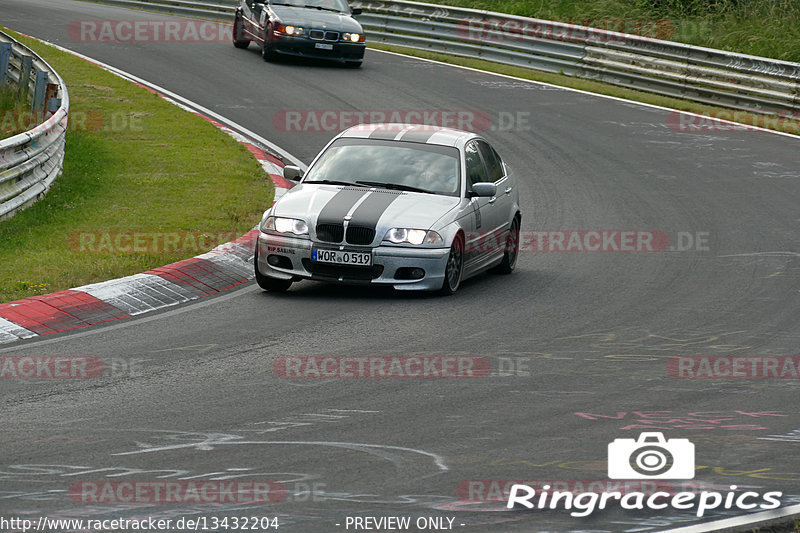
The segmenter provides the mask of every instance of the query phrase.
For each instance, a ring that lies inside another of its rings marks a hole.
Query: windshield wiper
[[[367,181],[356,181],[357,184],[365,185],[370,186],[382,187],[387,189],[414,192],[426,193],[431,194],[436,194],[431,191],[424,189],[407,185],[390,183]]]
[[[320,6],[318,5],[304,5],[301,7],[308,8],[312,8],[320,10],[324,10],[336,12],[340,12],[340,10],[339,9]]]
[[[324,184],[338,185],[351,186],[362,187],[365,185],[361,185],[360,182],[355,182],[357,183],[335,180],[324,179],[322,180],[311,180],[301,182],[307,184],[311,183]]]

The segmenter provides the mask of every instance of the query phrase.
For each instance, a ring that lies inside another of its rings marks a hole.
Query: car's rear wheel
[[[238,11],[235,16],[232,32],[232,38],[234,47],[241,49],[247,48],[250,43],[250,39],[244,38],[243,21],[241,15]]]
[[[261,274],[258,265],[258,250],[256,249],[254,260],[255,279],[258,285],[264,290],[270,292],[285,292],[293,283],[291,279],[287,280],[272,278]]]
[[[452,295],[457,291],[460,285],[463,272],[464,254],[464,238],[460,234],[455,237],[450,249],[446,265],[445,274],[442,287],[440,293],[446,295]]]
[[[512,222],[511,226],[506,238],[505,247],[505,251],[501,263],[491,270],[492,272],[502,274],[510,274],[515,269],[519,251],[519,238],[520,224],[519,217],[515,217]]]

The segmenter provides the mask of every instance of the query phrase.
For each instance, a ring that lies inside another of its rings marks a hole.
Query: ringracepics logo
[[[663,432],[643,432],[638,439],[617,439],[608,445],[608,478],[613,479],[644,479],[648,478],[663,479],[694,479],[694,445],[687,439],[672,439],[668,442],[664,440]]]
[[[697,517],[702,517],[708,510],[729,509],[751,510],[757,508],[767,510],[780,508],[783,492],[773,491],[762,494],[752,491],[739,492],[737,485],[730,485],[726,494],[712,490],[669,492],[663,490],[649,491],[630,491],[584,492],[576,494],[570,491],[551,490],[551,485],[533,486],[526,484],[514,484],[510,490],[506,507],[510,509],[520,506],[527,509],[556,509],[560,507],[570,511],[571,516],[584,518],[596,510],[604,510],[611,501],[618,502],[621,508],[628,510],[661,510],[671,507],[678,510],[694,509]],[[663,434],[658,432],[644,432],[636,439],[617,439],[608,445],[608,476],[612,479],[694,479],[694,445],[687,439],[665,439]]]

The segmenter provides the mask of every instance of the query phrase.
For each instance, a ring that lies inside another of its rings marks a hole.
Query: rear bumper
[[[297,239],[267,234],[260,232],[257,240],[258,254],[258,269],[262,275],[279,279],[303,279],[355,285],[370,284],[390,285],[399,290],[436,290],[442,287],[449,250],[448,248],[417,248],[386,246],[370,247],[358,247],[348,246],[347,250],[370,251],[373,257],[373,265],[369,267],[354,267],[315,262],[311,261],[311,251],[314,247],[337,250],[338,246],[327,243],[315,243],[308,239]],[[422,269],[424,273],[423,277],[416,279],[398,279],[398,269],[402,273],[408,269]]]

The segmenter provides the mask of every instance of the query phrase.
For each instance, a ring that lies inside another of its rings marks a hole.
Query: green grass
[[[17,88],[8,84],[0,88],[0,139],[7,138],[26,131],[36,126],[36,122],[32,120],[32,114],[26,112],[31,111],[25,100],[19,98]]]
[[[800,62],[800,0],[427,0],[434,3],[494,11],[529,17],[561,21],[620,31],[627,27],[627,33],[643,33],[648,36],[696,45],[796,62]]]
[[[182,110],[147,91],[71,55],[18,36],[20,40],[43,56],[63,76],[70,94],[71,121],[66,138],[67,147],[64,170],[44,199],[9,219],[0,221],[0,301],[8,301],[140,272],[198,254],[254,227],[273,197],[272,184],[252,155],[233,139],[204,120]],[[135,233],[180,239],[180,246],[164,246],[133,253],[129,241],[121,240],[122,247],[97,245],[120,234],[130,236]],[[83,237],[94,239],[94,245],[80,247]],[[196,240],[202,233],[209,237]]]

